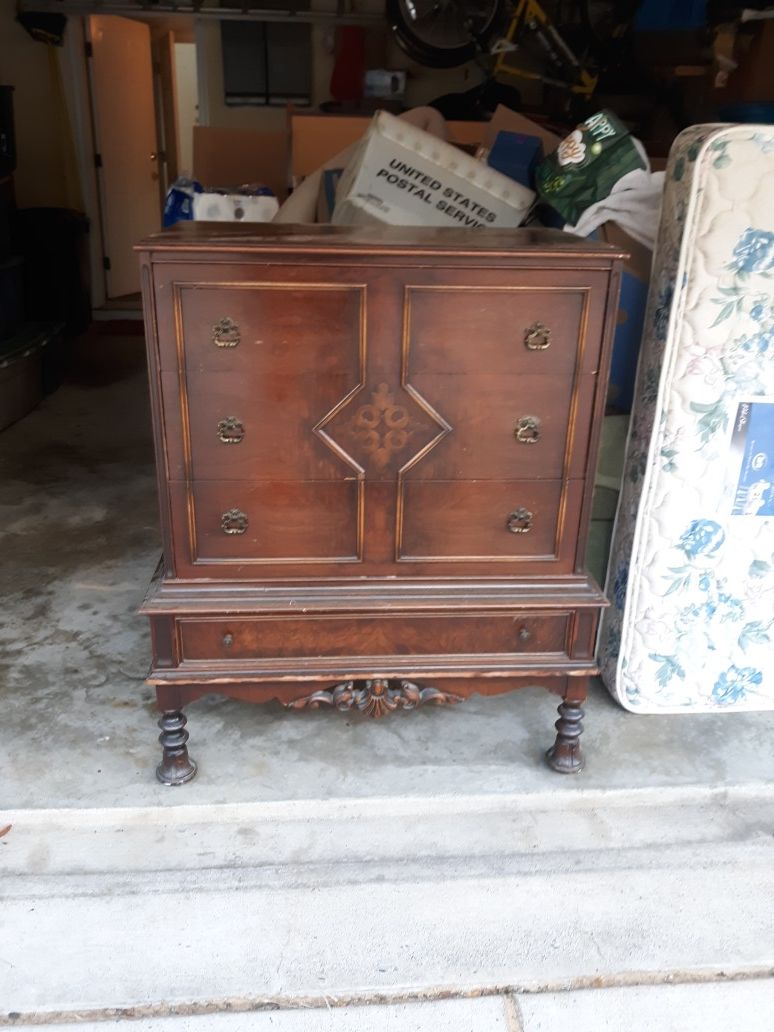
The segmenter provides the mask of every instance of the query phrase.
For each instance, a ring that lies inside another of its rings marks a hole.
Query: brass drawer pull
[[[228,417],[219,421],[217,428],[217,437],[224,443],[228,444],[241,442],[245,434],[245,429],[243,424],[237,417]]]
[[[540,423],[539,419],[533,416],[522,416],[518,421],[514,432],[514,436],[519,443],[528,444],[537,443],[540,437]]]
[[[532,527],[533,513],[522,506],[509,514],[507,518],[506,525],[508,530],[513,533],[528,533]]]
[[[221,527],[224,533],[230,535],[240,535],[245,533],[248,527],[249,523],[247,515],[238,509],[234,508],[223,513],[221,517]]]
[[[522,625],[518,633],[518,637],[520,642],[524,644],[528,643],[532,638],[532,633],[526,625]]]
[[[213,326],[213,343],[220,348],[233,348],[239,345],[240,341],[240,333],[239,326],[230,317],[224,317]]]
[[[530,350],[545,350],[550,346],[551,340],[551,333],[550,329],[540,322],[535,322],[525,331],[524,340],[525,346]]]

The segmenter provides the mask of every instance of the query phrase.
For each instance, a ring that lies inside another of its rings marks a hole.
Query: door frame
[[[102,213],[103,209],[102,189],[95,162],[96,147],[92,95],[92,84],[89,65],[88,15],[69,15],[63,46],[56,49],[73,133],[73,143],[81,188],[83,210],[89,221],[90,229],[88,239],[91,280],[91,306],[93,311],[102,307],[108,298],[104,261],[106,253]],[[155,41],[152,34],[151,42],[154,65],[154,99],[156,107],[156,132],[158,153],[163,156],[165,142],[160,136],[162,129],[158,115],[162,99],[159,95],[159,77],[156,72]],[[142,18],[132,19],[144,22],[153,28],[152,23]],[[160,191],[163,175],[159,176]],[[201,50],[197,46],[197,58]],[[160,198],[163,207],[163,191]]]
[[[63,47],[56,49],[73,130],[73,142],[80,181],[84,212],[89,221],[88,243],[91,279],[91,309],[102,307],[107,298],[104,263],[105,251],[103,238],[102,212],[99,186],[94,157],[96,153],[88,66],[86,24],[84,16],[68,15],[68,30],[64,35]]]

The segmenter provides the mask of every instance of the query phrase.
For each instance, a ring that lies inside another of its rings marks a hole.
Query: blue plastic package
[[[163,225],[166,229],[179,221],[193,220],[193,198],[195,194],[203,192],[203,187],[198,181],[184,177],[179,177],[170,187],[166,196],[163,214]]]

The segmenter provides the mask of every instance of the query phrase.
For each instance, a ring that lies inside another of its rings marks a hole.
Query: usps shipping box
[[[532,191],[474,159],[452,145],[385,112],[378,112],[339,181],[332,223],[343,225],[381,223],[404,225],[450,226],[461,228],[515,227],[523,222],[536,195]]]

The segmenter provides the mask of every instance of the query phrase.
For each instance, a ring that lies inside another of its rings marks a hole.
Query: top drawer
[[[507,379],[512,376],[543,375],[571,382],[582,341],[589,289],[539,285],[516,285],[494,286],[465,283],[447,283],[435,285],[411,285],[406,290],[407,333],[404,362],[412,376],[477,376],[494,373]]]
[[[356,284],[271,282],[258,279],[254,283],[182,283],[174,285],[177,328],[185,348],[185,361],[189,372],[243,372],[255,377],[291,377],[306,373],[343,373],[353,386],[358,383],[364,342],[364,287]],[[161,348],[161,369],[169,369],[177,365],[180,356],[171,348]]]

